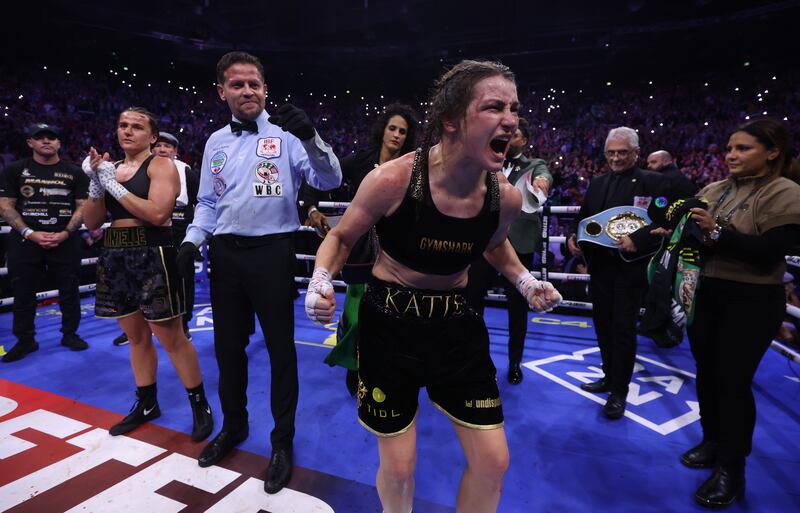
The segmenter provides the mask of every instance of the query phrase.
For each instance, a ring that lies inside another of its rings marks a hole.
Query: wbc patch
[[[276,158],[280,157],[281,151],[281,139],[277,137],[270,137],[266,138],[258,139],[257,150],[256,152],[259,157],[268,158]]]
[[[267,161],[260,161],[255,168],[255,174],[258,181],[253,183],[253,194],[257,197],[281,197],[283,190],[280,180],[278,167],[273,162]]]
[[[220,173],[224,167],[227,161],[227,156],[224,152],[220,151],[214,154],[211,158],[210,163],[210,167],[211,173],[215,175]]]

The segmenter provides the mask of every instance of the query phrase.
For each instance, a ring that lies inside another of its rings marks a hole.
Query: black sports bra
[[[487,191],[481,211],[473,218],[462,218],[452,217],[439,212],[432,199],[427,169],[423,170],[421,164],[421,149],[418,149],[415,156],[409,186],[401,204],[396,211],[378,221],[376,225],[381,249],[394,259],[415,271],[438,275],[450,275],[463,270],[482,255],[499,224],[500,203],[499,196],[499,183],[495,173],[488,172],[486,176]]]

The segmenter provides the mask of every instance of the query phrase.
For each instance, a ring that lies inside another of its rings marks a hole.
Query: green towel
[[[357,348],[358,344],[358,318],[360,303],[366,288],[366,284],[352,284],[347,286],[343,312],[338,324],[336,344],[323,360],[331,366],[338,365],[351,370],[358,370]]]

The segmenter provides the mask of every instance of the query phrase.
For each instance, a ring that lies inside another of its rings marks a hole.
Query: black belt
[[[172,235],[172,231],[170,227],[156,227],[134,226],[132,227],[111,227],[107,229],[104,234],[104,247],[114,249],[119,248],[173,246]]]
[[[246,236],[231,234],[224,234],[216,235],[215,238],[218,238],[228,243],[233,244],[239,247],[249,248],[262,246],[281,239],[289,238],[293,236],[293,232],[288,232],[284,233],[279,233],[256,236]]]

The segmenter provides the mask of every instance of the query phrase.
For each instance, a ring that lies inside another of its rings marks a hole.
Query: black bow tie
[[[258,131],[258,127],[256,122],[251,120],[252,121],[246,121],[242,123],[235,121],[231,121],[230,124],[231,132],[237,135],[237,136],[241,135],[242,131],[247,131],[255,133],[259,132]]]

